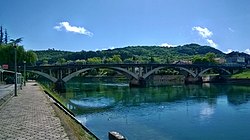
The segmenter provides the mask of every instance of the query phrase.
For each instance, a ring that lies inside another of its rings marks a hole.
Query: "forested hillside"
[[[106,59],[113,58],[114,55],[118,55],[120,57],[121,61],[126,62],[136,61],[140,63],[142,63],[152,61],[162,63],[167,63],[180,60],[190,60],[195,56],[203,56],[208,53],[213,53],[218,57],[224,57],[224,53],[214,48],[207,46],[201,46],[197,44],[188,44],[183,46],[171,47],[149,46],[128,46],[128,47],[112,49],[99,51],[90,51],[72,52],[50,49],[42,51],[35,51],[38,57],[38,64],[47,63],[51,64],[60,61],[64,62],[71,61],[69,62],[80,60],[84,61],[89,59],[92,58],[98,59],[98,61],[110,61]]]

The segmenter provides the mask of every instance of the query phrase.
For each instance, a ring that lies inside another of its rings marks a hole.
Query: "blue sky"
[[[233,50],[250,53],[250,13],[250,0],[69,0],[0,0],[1,4],[0,13],[0,25],[7,29],[11,38],[16,38],[23,37],[22,45],[24,45],[25,49],[40,50],[51,48],[74,51],[89,50],[97,50],[137,45],[156,45],[171,46],[182,45],[190,43],[197,43],[203,45],[209,45],[218,49],[224,52],[229,52]]]

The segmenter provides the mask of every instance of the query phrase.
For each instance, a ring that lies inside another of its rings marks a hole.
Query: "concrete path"
[[[6,139],[11,140],[13,139],[18,140],[26,139],[35,140],[48,139],[55,140],[53,139],[65,140],[69,139],[64,129],[61,125],[60,118],[56,117],[53,109],[45,94],[41,90],[34,82],[32,83],[27,83],[23,90],[18,90],[18,96],[11,98],[10,101],[0,108],[0,139]]]

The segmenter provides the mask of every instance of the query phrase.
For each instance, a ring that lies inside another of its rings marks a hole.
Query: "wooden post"
[[[109,139],[110,140],[126,140],[126,138],[119,133],[114,131],[112,131],[108,133]]]

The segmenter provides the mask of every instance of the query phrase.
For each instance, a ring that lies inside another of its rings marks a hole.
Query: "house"
[[[175,61],[171,64],[192,64],[192,61],[184,60],[178,60],[180,61]]]
[[[226,64],[236,64],[249,65],[250,63],[250,55],[249,55],[245,53],[236,52],[232,52],[228,54],[227,54],[225,58],[226,58]]]
[[[219,58],[214,58],[214,61],[219,64],[223,64],[227,62],[226,61],[224,58],[217,57]]]

